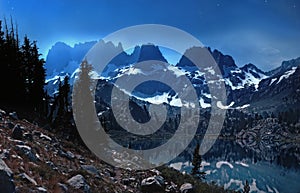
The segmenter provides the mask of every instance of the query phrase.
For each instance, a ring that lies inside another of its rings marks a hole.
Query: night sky
[[[5,17],[9,19],[11,15],[18,25],[20,36],[27,34],[31,40],[36,40],[44,58],[49,48],[57,41],[63,41],[69,44],[99,39],[117,30],[134,25],[151,23],[169,25],[182,29],[198,38],[204,45],[209,46],[233,57],[239,66],[250,62],[265,70],[269,70],[280,65],[282,60],[292,59],[300,56],[300,1],[294,0],[233,0],[229,1],[215,0],[176,0],[92,0],[88,1],[70,0],[53,0],[49,1],[33,0],[0,0],[0,12],[1,20]]]

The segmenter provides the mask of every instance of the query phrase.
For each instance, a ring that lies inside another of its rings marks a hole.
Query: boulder
[[[71,152],[70,151],[64,152],[63,150],[59,150],[58,153],[61,157],[65,157],[70,160],[74,159],[75,157],[75,155]]]
[[[10,157],[10,151],[7,149],[3,149],[0,155],[0,159],[9,159]]]
[[[74,188],[79,190],[83,190],[85,193],[89,193],[90,191],[90,187],[87,183],[85,178],[81,175],[79,174],[75,176],[74,176],[67,181],[68,184]]]
[[[0,121],[2,121],[4,116],[6,115],[6,112],[0,109]]]
[[[165,192],[170,193],[176,193],[177,191],[177,185],[175,183],[171,182],[170,184],[169,182],[166,188]]]
[[[144,193],[154,193],[152,192],[159,193],[163,193],[165,188],[164,187],[164,178],[161,176],[154,176],[142,180],[141,185],[141,191]]]
[[[35,162],[39,159],[38,158],[36,154],[34,154],[31,148],[31,147],[24,145],[16,145],[17,150],[21,153],[19,154],[25,155],[30,161]]]
[[[23,136],[23,131],[21,127],[19,126],[21,125],[16,124],[18,125],[15,125],[12,131],[12,136],[10,136],[14,139],[21,140]]]
[[[1,158],[0,161],[0,188],[1,192],[10,193],[14,193],[15,191],[15,186],[13,182],[13,174],[11,170]]]
[[[75,156],[72,152],[68,151],[66,152],[67,158],[71,160],[75,158]]]
[[[2,117],[6,115],[6,112],[4,110],[0,109],[0,117]]]
[[[92,165],[81,165],[81,168],[90,174],[91,174],[97,177],[101,177],[99,175],[99,173],[96,167]]]
[[[18,120],[18,117],[16,112],[12,112],[8,114],[10,115],[9,116],[13,119]]]
[[[181,185],[180,189],[180,193],[193,193],[193,185],[189,183],[185,183]]]

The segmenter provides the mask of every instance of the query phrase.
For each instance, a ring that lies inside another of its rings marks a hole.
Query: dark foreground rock
[[[143,193],[150,193],[154,192],[159,193],[163,193],[165,189],[164,186],[164,178],[161,176],[154,176],[152,177],[147,178],[143,180],[142,179],[141,185],[141,189]]]
[[[0,191],[6,193],[14,193],[15,191],[15,186],[13,181],[13,177],[12,174],[13,174],[11,170],[1,158],[0,160]]]

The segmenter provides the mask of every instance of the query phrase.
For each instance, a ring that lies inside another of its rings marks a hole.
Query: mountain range
[[[263,71],[253,64],[249,63],[241,67],[237,66],[232,56],[222,54],[219,50],[208,50],[216,61],[222,74],[218,81],[223,81],[226,87],[228,106],[224,105],[223,108],[233,108],[259,112],[267,111],[272,112],[278,112],[284,109],[299,107],[300,101],[300,57],[287,61],[283,61],[281,66],[268,72]],[[99,76],[100,79],[113,83],[122,76],[131,74],[146,73],[134,64],[149,60],[155,60],[163,62],[167,62],[158,46],[151,44],[136,46],[130,54],[124,51],[121,43],[115,45],[110,42],[105,42],[101,40],[98,44],[104,49],[111,53],[115,53],[116,57],[108,64]],[[62,42],[58,42],[50,49],[46,59],[47,83],[46,88],[49,94],[56,94],[58,79],[62,79],[67,73],[71,78],[71,83],[73,82],[79,65],[87,52],[97,41],[76,44],[73,48]],[[203,71],[212,71],[212,69],[199,69],[189,60],[183,55],[177,64],[171,65],[167,68],[176,75],[181,76],[185,75],[191,81],[197,92],[199,99],[200,106],[203,108],[210,108],[211,96]],[[142,86],[139,91],[135,93],[135,97],[149,103],[165,103],[174,104],[175,97],[170,92],[170,88],[154,82],[150,82]],[[158,65],[156,67],[149,69],[148,75],[150,76],[157,72]],[[192,52],[194,48],[190,48],[184,53]]]

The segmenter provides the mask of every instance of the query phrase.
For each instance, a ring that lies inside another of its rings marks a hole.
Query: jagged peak
[[[167,62],[167,60],[165,59],[158,46],[157,46],[153,44],[149,43],[147,44],[143,44],[140,48],[140,52],[138,62],[150,60],[157,60],[165,62]]]
[[[249,72],[249,70],[254,70],[259,73],[263,74],[267,74],[265,72],[260,69],[255,65],[251,63],[247,63],[249,64],[246,64],[242,67],[240,68],[241,70]]]
[[[272,70],[267,72],[268,75],[272,76],[276,75],[280,73],[282,73],[288,70],[290,70],[294,67],[296,67],[300,66],[300,57],[293,59],[284,61],[280,64],[282,65]]]

